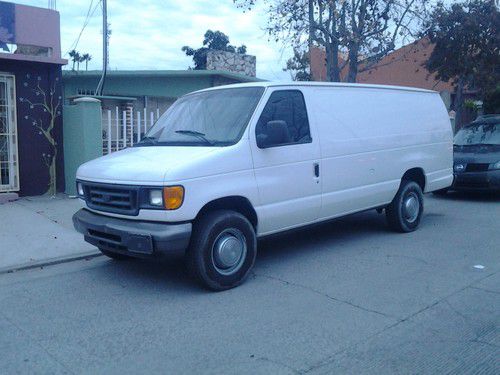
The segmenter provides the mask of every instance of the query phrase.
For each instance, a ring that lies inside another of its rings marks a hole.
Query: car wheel
[[[423,211],[423,196],[421,188],[416,182],[405,180],[403,180],[397,193],[393,200],[386,208],[386,216],[388,224],[393,230],[404,233],[416,230],[420,222]]]
[[[225,210],[219,210],[207,214],[194,224],[192,237],[186,255],[186,263],[189,273],[204,286],[215,291],[220,291],[232,288],[241,284],[248,275],[255,262],[257,242],[254,228],[247,218],[236,212]]]
[[[99,248],[100,252],[104,255],[115,260],[123,260],[132,259],[132,257],[122,254],[113,252]]]

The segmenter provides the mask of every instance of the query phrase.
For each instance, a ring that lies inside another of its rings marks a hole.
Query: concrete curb
[[[0,193],[0,204],[4,204],[6,203],[13,202],[19,199],[19,197],[17,193]]]
[[[0,268],[0,274],[12,273],[14,272],[26,270],[48,266],[71,262],[80,260],[85,259],[89,259],[101,256],[103,254],[98,251],[92,251],[81,253],[57,257],[27,263]]]

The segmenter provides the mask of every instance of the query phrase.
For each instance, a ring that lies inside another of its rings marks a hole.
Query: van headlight
[[[163,190],[150,190],[149,193],[149,204],[156,207],[163,207]]]
[[[77,182],[77,192],[78,196],[83,198],[85,194],[84,191],[83,184],[79,182]]]
[[[179,185],[174,186],[168,186],[163,188],[163,194],[164,208],[168,210],[174,210],[179,208],[183,204],[184,196],[184,187]]]
[[[184,187],[180,185],[176,185],[174,186],[169,186],[161,188],[151,189],[148,190],[148,203],[150,207],[161,208],[168,210],[174,210],[179,208],[183,204],[184,196]]]
[[[491,170],[495,170],[500,169],[500,160],[495,163],[490,164],[489,169]]]

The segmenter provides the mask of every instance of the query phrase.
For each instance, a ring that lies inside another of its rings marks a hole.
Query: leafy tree
[[[415,38],[430,0],[260,0],[267,4],[269,17],[267,28],[268,34],[277,41],[303,48],[305,44],[314,45],[325,48],[326,54],[327,77],[328,81],[340,81],[342,69],[348,67],[347,81],[355,83],[358,72],[368,69],[395,48],[397,42],[405,42],[407,38]],[[233,0],[237,6],[247,10],[254,6],[257,0]],[[348,57],[344,60],[338,57],[342,53]]]
[[[457,115],[456,122],[460,127],[464,100],[463,92],[466,87],[478,90],[483,99],[495,89],[500,79],[500,14],[494,0],[467,0],[460,3],[455,3],[448,8],[441,2],[435,8],[427,27],[426,33],[435,47],[427,63],[427,67],[430,72],[436,72],[439,79],[446,81],[453,81],[456,87],[455,110]]]
[[[496,114],[500,113],[500,84],[495,90],[485,96],[484,101],[483,109],[485,114]]]
[[[230,45],[229,37],[221,31],[216,31],[208,30],[204,35],[203,46],[197,49],[187,46],[182,47],[182,51],[186,53],[187,56],[192,56],[195,65],[194,69],[199,70],[206,69],[207,53],[212,50],[218,50],[242,54],[246,53],[247,49],[245,45],[238,47]]]
[[[294,47],[294,56],[287,61],[284,71],[290,71],[294,81],[310,81],[312,77],[310,70],[310,64],[309,53],[305,51],[301,51]]]

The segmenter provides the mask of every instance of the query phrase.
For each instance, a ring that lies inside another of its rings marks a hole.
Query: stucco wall
[[[6,53],[0,48],[0,57],[3,59],[9,59],[25,61],[31,61],[48,62],[65,64],[66,60],[61,59],[60,36],[60,20],[59,13],[53,10],[30,6],[21,5],[8,2],[0,1],[0,42],[14,44],[12,50]]]
[[[98,100],[89,98],[83,98],[76,101],[74,105],[64,106],[64,142],[66,189],[66,193],[72,195],[76,195],[76,172],[78,167],[85,162],[96,158],[102,156],[102,145],[101,104]]]
[[[57,11],[35,7],[27,6],[16,4],[16,43],[37,46],[49,47],[52,51],[51,57],[59,59],[61,57],[60,40],[60,23],[59,14]]]
[[[255,56],[239,54],[225,51],[209,51],[207,54],[207,70],[216,70],[232,72],[252,77],[256,77],[256,58]]]

